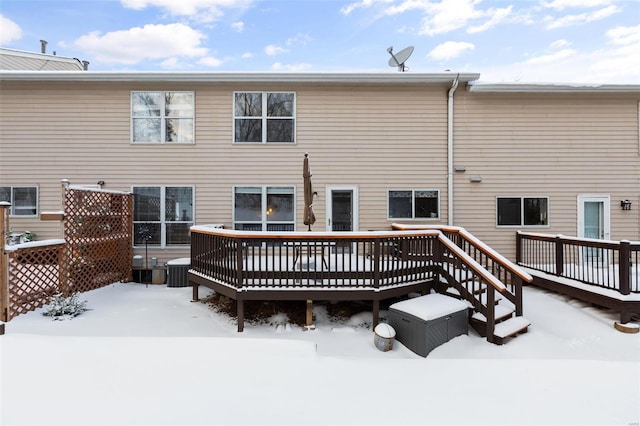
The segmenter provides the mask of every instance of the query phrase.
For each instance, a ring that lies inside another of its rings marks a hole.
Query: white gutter
[[[454,146],[453,135],[453,117],[454,95],[459,83],[459,74],[457,75],[448,93],[448,105],[447,142],[447,146],[448,164],[447,168],[448,194],[448,225],[453,227],[454,221],[454,196],[453,173],[453,150]]]
[[[43,81],[138,82],[189,82],[236,83],[240,82],[329,83],[424,84],[442,84],[449,83],[453,76],[451,72],[439,73],[396,73],[340,72],[335,73],[305,72],[296,73],[276,72],[173,72],[151,71],[131,71],[127,72],[115,71],[30,71],[0,70],[0,81]],[[460,73],[456,78],[466,82],[479,79],[479,74],[473,73]]]

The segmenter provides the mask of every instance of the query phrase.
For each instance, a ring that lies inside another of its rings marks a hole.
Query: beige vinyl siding
[[[233,185],[295,185],[297,228],[302,230],[302,162],[305,151],[309,153],[316,192],[315,210],[318,221],[312,228],[319,231],[326,228],[326,185],[357,185],[359,190],[359,229],[388,229],[391,221],[387,220],[387,190],[391,188],[431,188],[440,190],[441,223],[446,223],[446,85],[350,84],[165,83],[13,82],[3,81],[1,89],[0,117],[1,125],[0,183],[11,185],[38,185],[40,189],[39,211],[60,211],[60,179],[69,179],[72,184],[94,184],[103,179],[106,189],[129,191],[133,185],[193,185],[195,189],[195,220],[197,224],[217,223],[232,226]],[[195,144],[130,144],[130,92],[145,91],[193,91],[195,95]],[[232,144],[233,115],[232,104],[234,91],[291,91],[296,93],[296,144]],[[14,227],[33,230],[39,239],[60,237],[60,223],[21,219],[13,221]],[[149,255],[158,257],[161,262],[188,254],[188,249],[149,249]]]
[[[455,112],[455,164],[466,166],[466,173],[455,173],[455,223],[468,229],[502,253],[512,258],[515,254],[515,229],[556,234],[577,235],[578,194],[608,194],[611,198],[611,239],[640,239],[638,220],[640,161],[638,149],[638,95],[538,94],[492,94],[464,93],[456,97]],[[496,227],[496,196],[549,196],[549,227]],[[630,199],[633,204],[632,211],[621,211],[620,204],[621,199]],[[469,183],[470,176],[482,176],[482,183]]]

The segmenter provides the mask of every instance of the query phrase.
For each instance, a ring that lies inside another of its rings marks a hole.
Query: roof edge
[[[125,72],[115,71],[22,71],[2,70],[0,74],[0,80],[11,81],[94,81],[117,82],[133,81],[140,82],[266,82],[298,82],[321,83],[443,83],[453,82],[457,77],[460,82],[469,82],[479,79],[480,73],[457,73],[453,72],[439,73],[365,73],[359,72],[319,73],[231,72],[192,72],[130,71]]]
[[[610,84],[568,83],[485,83],[477,81],[472,81],[467,85],[467,90],[471,92],[490,93],[640,93],[640,84]]]

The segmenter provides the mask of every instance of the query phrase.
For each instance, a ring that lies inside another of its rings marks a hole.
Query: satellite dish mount
[[[402,50],[395,54],[393,52],[393,48],[391,45],[387,50],[391,57],[388,63],[390,67],[397,67],[399,72],[403,72],[408,71],[409,68],[404,64],[409,58],[413,52],[414,48],[412,45]]]

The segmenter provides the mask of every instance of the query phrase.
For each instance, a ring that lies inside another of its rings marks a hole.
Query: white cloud
[[[176,57],[171,57],[161,62],[161,67],[165,69],[175,69],[180,68],[180,64],[178,58]]]
[[[207,54],[207,49],[200,46],[206,35],[183,24],[176,23],[165,25],[146,25],[142,27],[135,27],[128,30],[111,32],[103,34],[97,31],[86,34],[75,40],[74,45],[80,49],[91,54],[95,60],[107,63],[114,63],[131,65],[146,60],[157,60],[175,57],[199,57]]]
[[[607,31],[606,35],[612,44],[619,45],[625,45],[634,43],[639,44],[640,42],[640,25],[633,27],[617,27]]]
[[[290,37],[286,42],[286,46],[300,45],[304,46],[305,45],[311,41],[312,41],[312,39],[308,34],[304,33],[299,33],[294,36],[295,37]]]
[[[310,69],[312,65],[307,63],[293,64],[284,64],[277,62],[272,65],[272,70],[277,71],[298,72]]]
[[[568,83],[617,84],[640,84],[640,26],[618,27],[607,32],[608,46],[589,51],[579,51],[563,48],[556,52],[531,58],[523,62],[496,64],[482,70],[481,80],[485,81],[518,81]],[[558,45],[556,47],[567,47]]]
[[[551,43],[550,46],[553,49],[559,49],[570,46],[572,44],[568,41],[563,39],[559,39]]]
[[[357,9],[364,8],[368,8],[377,4],[391,3],[395,0],[361,0],[356,2],[348,4],[348,5],[341,8],[341,14],[348,15]]]
[[[603,19],[621,11],[616,5],[611,5],[611,6],[591,12],[573,15],[567,15],[559,18],[551,17],[544,18],[547,22],[546,29],[553,29],[583,24]]]
[[[213,56],[209,56],[201,58],[197,62],[198,64],[213,68],[218,67],[223,64],[224,61]]]
[[[5,45],[10,43],[16,40],[19,40],[22,36],[22,31],[19,25],[7,18],[0,14],[0,45]]]
[[[476,19],[482,16],[481,12],[475,9],[478,0],[445,0],[435,4],[427,3],[427,13],[423,19],[421,28],[418,34],[425,35],[434,35],[446,33],[466,26],[469,21]]]
[[[274,56],[288,52],[288,50],[282,47],[275,45],[269,45],[265,47],[264,52],[269,56]]]
[[[428,57],[432,59],[440,61],[445,60],[449,60],[460,56],[466,51],[474,50],[476,48],[473,44],[465,42],[460,42],[448,41],[437,46],[429,52]]]
[[[224,9],[244,9],[250,6],[254,0],[120,0],[123,6],[135,10],[141,10],[150,7],[156,7],[164,10],[169,14],[175,16],[186,16],[201,22],[209,22],[219,20],[224,14]]]
[[[576,51],[571,49],[564,49],[550,54],[534,57],[529,59],[525,61],[525,64],[549,64],[556,63],[561,60],[568,58],[576,54]]]
[[[503,22],[511,15],[513,6],[509,6],[501,9],[490,9],[485,13],[490,17],[482,24],[478,25],[469,27],[467,30],[468,33],[476,33],[483,32]]]
[[[423,15],[421,27],[418,35],[434,35],[446,33],[468,26],[473,22],[478,24],[469,27],[467,31],[471,33],[476,33],[484,31],[507,20],[512,15],[513,5],[502,8],[496,8],[480,9],[482,0],[442,0],[438,1],[428,0],[361,0],[361,1],[349,4],[342,9],[342,13],[346,15],[357,9],[376,7],[381,10],[381,15],[396,15],[412,11],[417,11]]]
[[[245,23],[241,21],[237,21],[232,23],[231,26],[233,30],[240,33],[244,32],[245,27]]]
[[[242,60],[243,59],[249,59],[254,57],[254,54],[250,52],[246,52],[241,55]]]
[[[569,8],[588,8],[604,6],[610,5],[612,2],[612,0],[553,0],[551,1],[542,1],[541,5],[546,8],[552,8],[558,10],[563,10]]]

